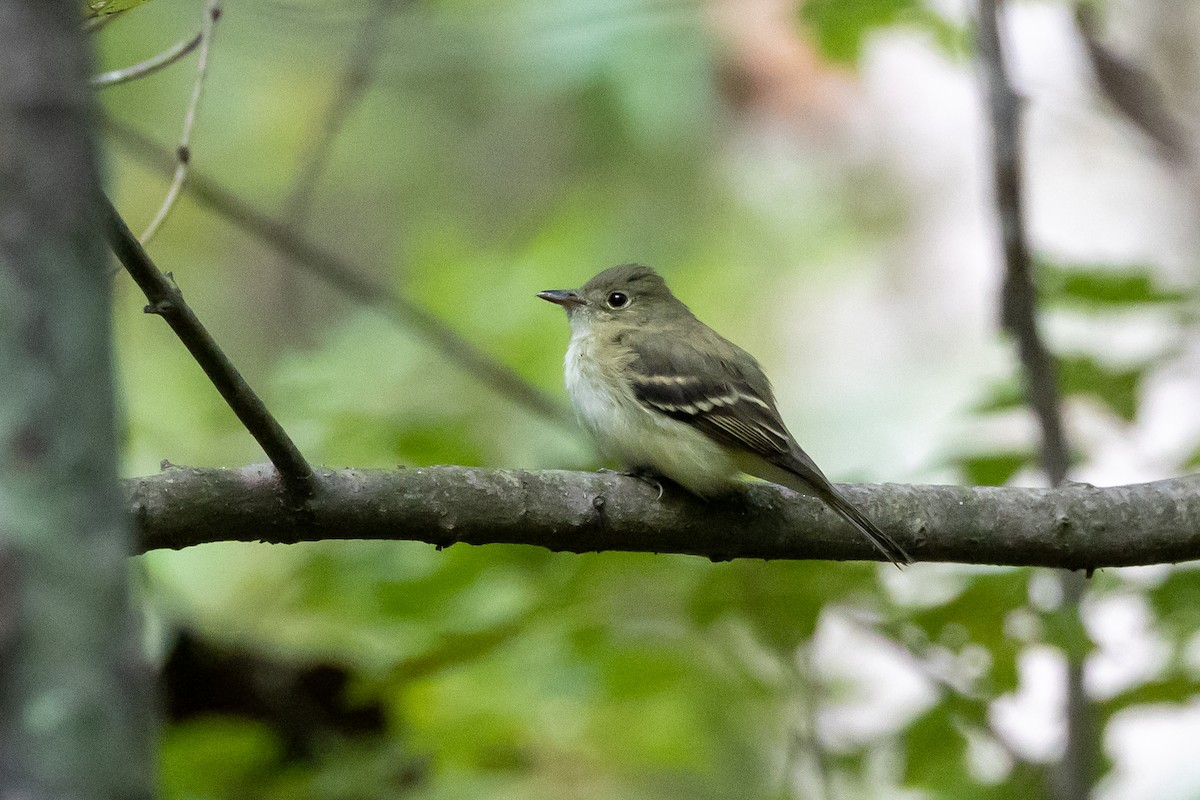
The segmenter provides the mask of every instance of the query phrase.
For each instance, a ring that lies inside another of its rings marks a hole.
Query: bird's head
[[[598,274],[580,288],[573,290],[549,290],[538,293],[538,297],[563,306],[573,326],[581,321],[590,324],[600,321],[620,321],[626,325],[643,326],[677,316],[692,314],[685,305],[674,296],[662,278],[651,268],[636,264],[626,264],[610,268]]]

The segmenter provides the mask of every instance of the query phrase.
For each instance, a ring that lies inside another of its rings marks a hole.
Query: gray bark
[[[660,501],[656,489],[640,480],[610,473],[542,472],[445,467],[394,470],[317,470],[317,494],[303,506],[291,503],[269,464],[236,470],[169,468],[159,475],[128,480],[126,486],[141,550],[184,547],[214,541],[258,541],[284,543],[329,539],[389,539],[425,541],[436,545],[514,543],[572,552],[618,550],[701,555],[717,561],[731,558],[876,560],[874,547],[819,502],[767,484],[749,484],[729,498],[703,502],[669,486]],[[1200,476],[1106,489],[1071,483],[1057,489],[893,485],[839,487],[917,560],[1086,569],[1200,559]]]

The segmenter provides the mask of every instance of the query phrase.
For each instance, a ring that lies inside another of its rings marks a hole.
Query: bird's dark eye
[[[629,300],[628,296],[624,292],[611,292],[607,298],[607,303],[611,308],[616,309],[622,308],[628,304]]]

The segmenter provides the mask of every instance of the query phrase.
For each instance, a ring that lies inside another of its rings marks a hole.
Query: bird
[[[899,566],[913,563],[906,551],[837,489],[796,441],[781,418],[769,379],[755,358],[695,317],[655,270],[641,264],[622,264],[602,271],[578,289],[541,291],[536,296],[565,308],[571,332],[565,359],[565,387],[578,417],[606,456],[620,462],[635,475],[664,477],[698,497],[709,499],[732,492],[744,473],[820,499],[870,541],[883,558]]]

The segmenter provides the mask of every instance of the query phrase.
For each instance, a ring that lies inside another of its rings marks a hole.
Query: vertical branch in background
[[[92,113],[85,37],[78,24],[78,0],[0,0],[0,287],[0,545],[0,795],[6,798],[48,798],[148,800],[152,796],[154,721],[151,671],[142,656],[138,619],[129,602],[127,557],[133,552],[132,533],[117,479],[117,443],[110,335],[111,276],[89,204],[99,182],[89,128]]]
[[[998,0],[980,0],[978,27],[979,50],[985,73],[992,133],[994,189],[1002,242],[1005,271],[1001,302],[1001,324],[1015,339],[1024,373],[1023,380],[1026,397],[1038,420],[1041,431],[1040,461],[1052,484],[1057,485],[1065,480],[1068,467],[1067,448],[1062,424],[1056,365],[1040,336],[1036,316],[1037,297],[1032,275],[1033,267],[1024,226],[1023,191],[1020,156],[1020,127],[1021,103],[1009,80],[998,28]]]
[[[1053,486],[1066,480],[1069,458],[1063,427],[1056,365],[1041,337],[1037,321],[1037,296],[1033,276],[1033,266],[1024,226],[1020,141],[1021,102],[1009,79],[999,27],[999,0],[978,0],[977,42],[986,85],[992,137],[995,199],[1002,240],[1005,270],[1001,304],[1001,324],[1016,342],[1022,368],[1025,395],[1039,423],[1041,433],[1040,462]],[[1089,798],[1098,763],[1098,736],[1092,710],[1083,686],[1083,658],[1080,652],[1067,652],[1066,747],[1056,771],[1059,800],[1085,800]],[[1078,614],[1078,605],[1084,592],[1086,577],[1079,572],[1062,573],[1060,579],[1064,603]]]
[[[191,158],[191,135],[207,75],[208,57],[216,23],[221,13],[220,0],[207,0],[204,19],[200,36],[200,49],[192,94],[186,111],[179,144],[176,151],[177,163],[173,177],[164,200],[154,218],[139,238],[143,244],[148,243],[161,226],[174,206],[186,182]]]

